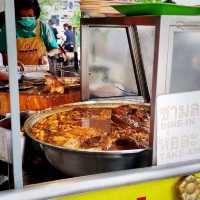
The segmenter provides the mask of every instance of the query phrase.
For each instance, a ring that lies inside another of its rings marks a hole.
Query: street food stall
[[[42,165],[34,171],[29,168],[28,175],[25,166],[22,176],[22,160],[19,140],[19,119],[12,122],[14,183],[17,190],[11,190],[0,193],[1,199],[85,199],[134,199],[138,200],[159,199],[198,199],[200,194],[199,178],[200,164],[199,160],[200,150],[198,146],[199,136],[199,126],[198,121],[200,116],[199,87],[198,77],[200,73],[198,66],[199,60],[198,56],[200,27],[200,18],[196,16],[183,16],[137,16],[98,18],[85,18],[81,20],[81,102],[63,105],[31,115],[26,121],[24,127],[30,146],[35,150],[31,153],[46,157],[47,165]],[[17,72],[11,69],[10,80],[17,81]],[[15,84],[10,92],[19,94]],[[12,4],[12,0],[6,0],[7,10]],[[11,112],[11,119],[20,111]],[[11,108],[14,99],[11,94]],[[9,58],[16,64],[16,59]],[[19,106],[13,105],[15,111]],[[13,17],[6,19],[13,21]],[[26,150],[25,154],[31,151]],[[49,165],[54,167],[49,169]],[[31,174],[36,179],[32,179]]]

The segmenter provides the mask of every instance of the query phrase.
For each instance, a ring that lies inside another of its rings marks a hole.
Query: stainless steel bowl
[[[43,118],[56,113],[70,110],[76,107],[84,107],[93,108],[102,107],[113,108],[121,105],[130,104],[133,106],[138,105],[145,107],[149,110],[149,104],[138,104],[131,101],[118,101],[114,100],[116,101],[86,102],[71,104],[65,106],[59,107],[55,109],[32,115],[25,123],[24,127],[26,132],[28,136],[41,145],[48,160],[54,167],[62,172],[67,175],[72,176],[79,176],[98,173],[112,171],[144,167],[151,165],[152,157],[152,153],[151,148],[147,149],[124,150],[116,151],[99,151],[79,150],[69,149],[62,147],[46,143],[42,141],[36,139],[31,133],[31,129],[37,121]]]

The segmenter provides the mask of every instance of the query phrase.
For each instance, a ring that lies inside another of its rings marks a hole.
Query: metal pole
[[[17,61],[16,40],[15,10],[14,7],[14,0],[5,0],[5,10],[6,26],[7,48],[8,60],[9,76],[10,96],[11,114],[12,136],[12,146],[13,164],[14,184],[16,189],[19,189],[23,187],[22,168],[21,144],[20,139],[20,120],[19,101],[19,95],[18,82]]]

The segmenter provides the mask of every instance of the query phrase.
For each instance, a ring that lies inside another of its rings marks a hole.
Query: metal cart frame
[[[193,173],[200,171],[200,160],[192,161],[170,165],[160,166],[154,166],[143,169],[128,170],[88,176],[62,180],[45,184],[37,184],[30,187],[26,187],[22,190],[17,190],[1,193],[1,200],[10,199],[46,199],[66,195],[77,194],[85,192],[132,184],[180,175],[183,175]],[[155,16],[142,16],[138,17],[125,17],[115,18],[93,19],[86,19],[82,20],[83,26],[87,27],[86,23],[100,25],[104,23],[111,25],[137,24],[139,19],[141,25],[156,25],[155,47],[153,73],[153,82],[151,103],[152,107],[152,120],[151,125],[153,131],[156,117],[155,114],[155,107],[156,97],[161,94],[165,94],[168,92],[166,87],[168,82],[166,81],[169,56],[167,53],[170,47],[168,42],[170,37],[168,33],[170,24],[181,25],[187,25],[189,22],[199,26],[200,17],[168,16],[157,17]],[[17,65],[15,20],[14,7],[14,0],[6,0],[5,3],[6,18],[7,34],[8,57],[11,102],[12,132],[13,156],[14,175],[15,185],[15,189],[23,189],[22,172],[22,162],[20,152],[20,137],[18,133],[20,129],[19,116],[19,97],[17,75],[17,71],[15,67]],[[156,138],[154,138],[154,142],[156,145]],[[84,43],[83,45],[82,52],[84,51]],[[83,59],[82,64],[83,65],[85,61]]]

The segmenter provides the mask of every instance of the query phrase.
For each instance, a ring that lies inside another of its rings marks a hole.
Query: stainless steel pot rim
[[[32,123],[34,124],[40,119],[59,112],[66,111],[78,106],[81,107],[81,106],[86,107],[84,106],[93,107],[112,107],[121,105],[125,105],[129,104],[134,105],[149,106],[150,104],[134,102],[132,101],[126,101],[114,100],[110,101],[106,100],[107,101],[91,101],[81,102],[63,105],[52,109],[45,110],[39,113],[36,113],[29,117],[26,121],[24,125],[24,128],[27,135],[33,140],[41,144],[42,145],[58,149],[58,150],[74,152],[80,153],[95,154],[93,153],[100,154],[106,154],[110,155],[117,154],[131,154],[136,153],[136,154],[147,150],[151,150],[151,148],[141,149],[121,150],[113,151],[93,150],[95,149],[90,150],[84,149],[72,149],[47,143],[38,139],[34,138],[30,132],[30,128],[32,127]]]

